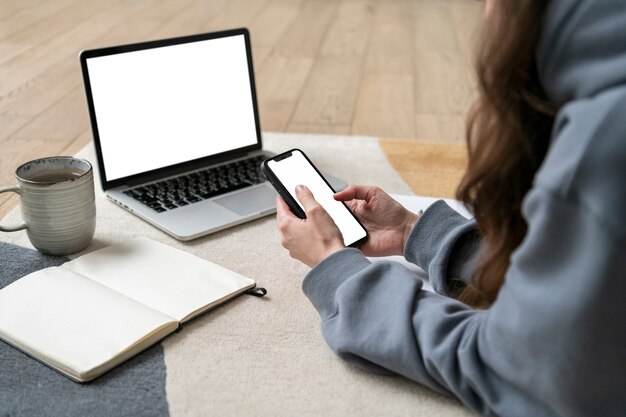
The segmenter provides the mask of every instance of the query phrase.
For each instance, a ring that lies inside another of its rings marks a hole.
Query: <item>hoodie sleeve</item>
[[[622,217],[626,207],[626,141],[626,126],[621,115],[626,96],[614,95],[583,103],[565,109],[557,128],[555,142],[521,210],[529,226],[527,236],[514,254],[498,297],[489,310],[475,310],[444,295],[423,291],[419,279],[402,266],[391,262],[371,263],[356,249],[342,250],[320,263],[305,278],[303,289],[321,316],[323,334],[331,348],[343,359],[368,370],[402,375],[440,392],[454,395],[469,407],[483,415],[522,416],[621,416],[626,408],[626,323],[620,318],[626,316],[626,227]],[[451,236],[443,232],[439,239],[435,236],[413,236],[428,256],[420,262],[419,248],[412,249],[418,262],[427,263],[429,272],[445,271],[448,257],[439,253],[450,245],[438,244]],[[460,221],[454,228],[460,237],[467,226]],[[584,117],[595,112],[593,125]],[[602,116],[597,115],[601,105],[607,109]],[[414,230],[417,235],[432,228]],[[424,215],[425,222],[437,212]]]
[[[411,232],[406,242],[404,255],[407,260],[417,265],[427,272],[433,289],[442,294],[455,297],[471,279],[474,268],[475,260],[479,250],[480,240],[475,221],[467,219],[446,204],[442,199],[431,205],[423,214]]]

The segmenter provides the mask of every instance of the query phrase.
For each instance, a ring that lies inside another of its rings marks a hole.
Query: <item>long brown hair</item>
[[[520,245],[528,228],[521,214],[522,201],[532,184],[533,178],[546,154],[555,112],[546,99],[536,72],[535,51],[540,34],[547,0],[499,0],[494,2],[494,12],[484,28],[476,63],[479,89],[479,97],[468,118],[467,137],[469,161],[467,170],[457,191],[457,197],[472,208],[483,240],[472,282],[461,292],[459,299],[471,305],[482,308],[488,307],[496,298],[510,263],[511,254]]]

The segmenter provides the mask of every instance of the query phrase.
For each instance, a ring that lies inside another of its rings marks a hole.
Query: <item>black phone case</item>
[[[263,161],[261,164],[261,172],[275,189],[288,206],[293,213],[298,217],[302,219],[306,219],[306,215],[305,213],[287,190],[266,165],[269,160],[275,160],[280,157],[285,156],[285,157],[290,156],[292,151],[289,151],[284,153]]]
[[[263,161],[261,164],[261,171],[283,199],[293,213],[298,217],[302,219],[306,219],[306,215],[299,205],[278,179],[267,166],[267,162],[271,160],[279,161],[288,157],[295,151],[300,152],[325,182],[331,190],[335,191],[317,168],[302,150],[295,148],[283,153]],[[355,216],[355,220],[361,225],[366,234],[363,238],[349,245],[351,247],[357,247],[369,238],[367,230]]]

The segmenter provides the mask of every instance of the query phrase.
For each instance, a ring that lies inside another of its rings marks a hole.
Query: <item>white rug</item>
[[[307,267],[291,259],[280,245],[274,215],[186,243],[177,241],[106,200],[99,190],[99,179],[96,178],[97,227],[94,241],[89,251],[135,236],[145,236],[200,256],[252,278],[269,291],[264,299],[243,296],[192,321],[179,332],[162,341],[167,374],[166,391],[171,416],[344,416],[348,415],[413,416],[464,416],[472,414],[456,401],[441,396],[403,378],[372,375],[351,367],[335,356],[325,343],[320,332],[320,319],[300,288]],[[409,188],[389,164],[376,138],[265,133],[264,138],[266,148],[277,153],[293,148],[305,151],[320,169],[353,183],[379,185],[389,193],[412,194]],[[31,248],[24,232],[2,234],[1,240]],[[95,162],[92,146],[88,146],[78,155]],[[2,222],[7,223],[18,219],[20,215],[17,207]]]

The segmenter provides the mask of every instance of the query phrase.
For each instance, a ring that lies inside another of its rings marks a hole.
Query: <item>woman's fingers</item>
[[[356,199],[361,200],[369,201],[371,197],[373,191],[377,189],[377,187],[370,186],[356,185],[350,185],[343,190],[336,193],[334,195],[335,200],[342,201],[348,201]]]
[[[306,186],[302,185],[298,185],[296,188],[296,195],[298,199],[304,208],[305,212],[308,213],[316,207],[320,205],[315,199],[311,192]]]
[[[277,213],[277,217],[280,219],[284,219],[297,218],[290,209],[281,196],[277,196],[275,201]]]

